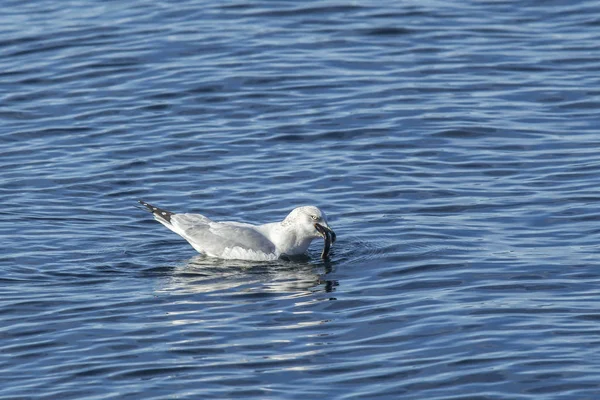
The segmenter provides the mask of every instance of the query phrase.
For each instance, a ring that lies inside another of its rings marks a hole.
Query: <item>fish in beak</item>
[[[322,259],[328,258],[331,246],[336,240],[336,233],[328,226],[317,223],[314,226],[324,239],[324,247],[321,256]]]

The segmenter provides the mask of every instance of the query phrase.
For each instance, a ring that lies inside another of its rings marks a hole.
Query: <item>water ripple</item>
[[[1,377],[0,398],[330,398],[477,399],[598,398],[598,348],[597,257],[599,245],[597,108],[600,103],[597,29],[600,9],[595,2],[457,2],[408,4],[365,0],[346,5],[329,0],[304,3],[184,0],[176,6],[142,0],[108,5],[82,0],[61,4],[44,0],[33,3],[8,1],[1,20],[0,95],[0,235],[3,245],[0,297]],[[317,204],[325,210],[339,237],[328,261],[319,260],[321,242],[313,244],[306,259],[256,263],[212,260],[199,254],[134,207],[140,197],[178,212],[202,212],[214,218],[263,223],[283,218],[294,205]]]

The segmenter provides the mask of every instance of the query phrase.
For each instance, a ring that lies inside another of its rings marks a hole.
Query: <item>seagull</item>
[[[186,213],[178,214],[159,208],[139,199],[140,204],[153,214],[155,220],[159,222],[188,241],[195,250],[208,256],[225,259],[236,259],[262,261],[275,260],[283,256],[296,256],[305,254],[312,240],[320,237],[324,238],[325,242],[322,258],[327,258],[331,244],[335,242],[336,236],[333,230],[329,227],[325,213],[315,206],[304,206],[293,209],[283,221],[258,225],[230,221],[216,222],[203,215]]]

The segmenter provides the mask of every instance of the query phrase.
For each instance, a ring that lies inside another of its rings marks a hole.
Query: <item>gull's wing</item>
[[[179,234],[187,240],[197,250],[208,255],[225,258],[237,258],[248,257],[260,259],[274,259],[278,257],[275,245],[262,234],[256,230],[253,225],[233,222],[215,222],[200,214],[173,214],[170,222]]]

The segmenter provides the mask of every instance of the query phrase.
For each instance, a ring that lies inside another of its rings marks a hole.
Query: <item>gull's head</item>
[[[306,236],[314,238],[325,237],[329,233],[331,236],[331,243],[335,242],[336,238],[335,232],[329,227],[325,213],[315,206],[302,206],[291,211],[281,224],[285,226],[289,226],[302,231]]]

